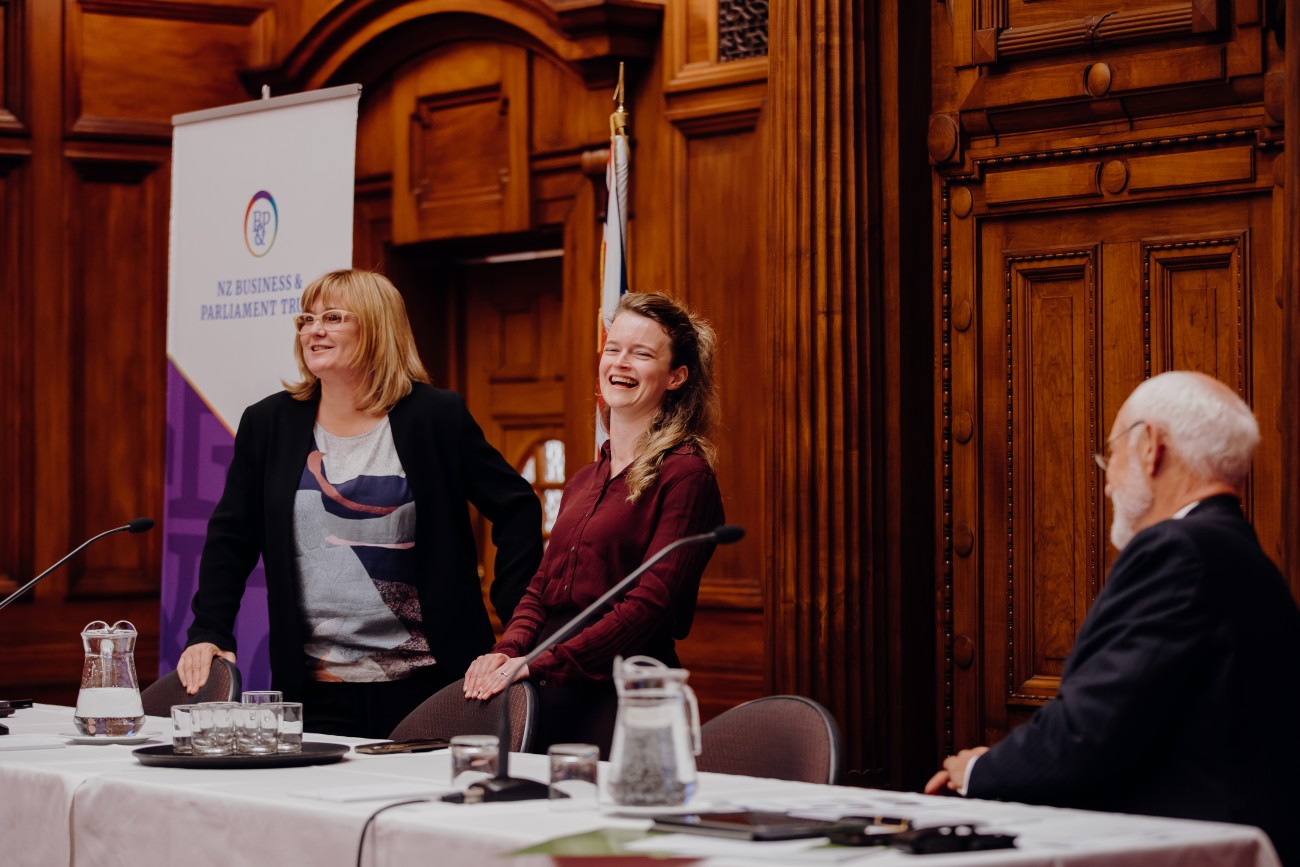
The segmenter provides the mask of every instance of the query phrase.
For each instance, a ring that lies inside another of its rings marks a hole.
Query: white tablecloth
[[[258,864],[346,867],[355,864],[363,826],[372,813],[395,799],[336,802],[307,796],[314,793],[356,793],[363,787],[445,789],[450,769],[447,752],[385,756],[349,755],[337,764],[294,768],[205,770],[143,766],[126,745],[69,745],[54,749],[0,750],[0,863],[14,867],[114,867],[195,867]],[[1016,850],[928,856],[924,862],[939,867],[958,864],[1088,865],[1274,867],[1279,863],[1264,833],[1253,827],[1090,812],[710,774],[702,774],[695,800],[702,808],[728,804],[849,813],[888,813],[947,822],[972,821],[1018,835]],[[460,805],[432,802],[395,807],[378,817],[366,835],[364,865],[479,865],[492,862],[528,867],[554,864],[549,856],[501,857],[511,851],[557,837],[604,828],[645,829],[649,820],[614,816],[595,810],[554,809],[545,801]],[[914,864],[916,857],[888,849],[817,848],[820,842],[742,843],[681,835],[663,842],[690,846],[684,854],[708,855],[708,867],[771,863]],[[39,704],[6,719],[15,735],[72,732],[72,709]],[[518,754],[511,759],[514,775],[544,780],[546,757]],[[170,739],[170,721],[151,717],[147,729],[159,730],[163,744]],[[306,739],[350,743],[358,740],[308,735]]]

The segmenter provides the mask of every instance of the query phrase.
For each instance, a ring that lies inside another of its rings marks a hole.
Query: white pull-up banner
[[[351,266],[356,131],[360,85],[343,86],[174,116],[168,323],[167,469],[161,606],[160,673],[173,669],[184,645],[207,522],[221,493],[233,449],[233,436],[244,408],[299,377],[293,354],[293,319],[303,287],[321,273]],[[260,689],[270,685],[265,582],[260,563],[248,583],[235,631],[245,688]]]

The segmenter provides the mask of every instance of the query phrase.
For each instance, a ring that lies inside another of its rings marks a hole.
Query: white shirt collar
[[[1196,507],[1200,504],[1201,500],[1196,500],[1184,506],[1172,515],[1172,519],[1182,519]]]

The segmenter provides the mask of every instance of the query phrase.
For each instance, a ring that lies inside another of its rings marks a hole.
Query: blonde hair
[[[327,273],[312,281],[303,291],[300,304],[303,311],[308,310],[319,300],[325,309],[343,308],[356,316],[358,323],[358,338],[348,366],[363,372],[363,385],[357,407],[359,411],[375,414],[386,413],[412,390],[412,382],[430,383],[429,377],[418,355],[402,296],[389,279],[378,273],[357,269],[344,269]],[[301,341],[295,337],[294,352],[302,380],[296,383],[285,382],[284,386],[295,399],[306,401],[319,396],[319,379],[307,368]]]
[[[636,444],[637,456],[627,469],[625,479],[629,502],[636,502],[645,490],[657,480],[667,453],[682,444],[689,444],[716,471],[717,449],[711,439],[721,414],[713,364],[717,336],[709,323],[672,298],[658,293],[628,293],[622,297],[610,320],[610,325],[622,313],[629,312],[648,318],[661,326],[669,338],[671,350],[670,370],[685,366],[689,374],[681,387],[666,392],[658,414]],[[607,431],[610,424],[610,409],[597,394],[599,413]]]

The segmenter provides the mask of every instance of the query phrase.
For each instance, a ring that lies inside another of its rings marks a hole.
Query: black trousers
[[[537,729],[532,748],[532,752],[545,753],[548,747],[557,743],[581,743],[597,745],[601,750],[601,758],[608,761],[617,712],[617,694],[613,681],[607,680],[566,687],[537,686],[539,709]]]
[[[557,743],[584,743],[599,746],[603,760],[609,759],[618,706],[617,690],[611,678],[562,687],[542,685],[533,680],[539,697],[539,716],[532,752],[545,753],[548,747]],[[643,648],[626,650],[622,655],[626,657],[639,654],[653,657],[673,668],[680,668],[680,662],[675,650],[675,642],[668,636],[660,635],[652,638]],[[575,612],[559,611],[550,613],[533,646],[543,646],[568,622]]]
[[[306,681],[303,698],[305,731],[324,734],[386,739],[397,725],[416,707],[439,690],[462,676],[463,672],[444,671],[443,666],[434,665],[411,677],[395,681],[361,683]]]

